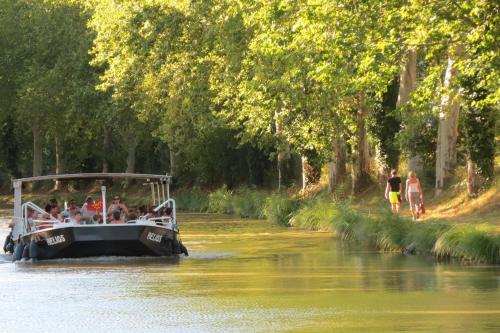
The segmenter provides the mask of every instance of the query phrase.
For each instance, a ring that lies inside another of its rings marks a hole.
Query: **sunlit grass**
[[[451,257],[466,261],[488,263],[500,263],[500,237],[492,226],[462,224],[454,226],[447,222],[439,221],[414,222],[408,219],[389,213],[373,217],[357,212],[342,204],[324,200],[316,200],[291,213],[289,224],[294,227],[311,230],[333,231],[342,239],[367,243],[383,251],[392,251],[408,253],[434,254],[440,258]]]
[[[284,225],[289,225],[289,223],[293,213],[299,208],[300,201],[291,199],[286,195],[282,194],[273,194],[267,198],[263,209],[263,213],[266,218],[270,221],[277,224]]]
[[[434,250],[435,254],[441,257],[456,257],[464,260],[476,262],[498,262],[500,259],[500,236],[494,233],[491,226],[481,225],[474,226],[468,225],[456,225],[451,228],[440,236],[435,243]]]

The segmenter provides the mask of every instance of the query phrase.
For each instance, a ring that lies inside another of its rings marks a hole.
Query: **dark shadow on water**
[[[42,260],[23,260],[15,262],[16,270],[24,271],[25,270],[50,269],[55,268],[63,270],[69,269],[74,270],[92,268],[107,268],[111,269],[148,267],[152,267],[156,266],[160,267],[171,266],[176,266],[180,264],[184,258],[178,256],[176,257],[152,257],[146,256],[138,257],[101,256],[99,257],[73,258]]]

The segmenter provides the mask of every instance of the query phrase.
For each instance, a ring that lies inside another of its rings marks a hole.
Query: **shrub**
[[[373,221],[377,226],[379,230],[376,234],[376,244],[379,249],[389,251],[401,251],[406,248],[405,239],[406,236],[414,225],[414,224],[405,219],[391,213],[387,213],[382,217]]]
[[[498,263],[500,260],[500,239],[499,235],[494,234],[491,227],[485,226],[457,225],[451,228],[439,237],[434,247],[434,251],[437,256],[444,257],[456,257],[466,261]]]
[[[435,244],[439,237],[451,227],[449,223],[437,221],[428,221],[428,222],[419,224],[415,224],[414,227],[410,228],[408,232],[405,237],[404,243],[406,248],[408,252],[413,253],[413,252],[430,254],[433,251]]]
[[[334,231],[334,219],[338,217],[341,213],[336,204],[320,200],[318,200],[301,208],[292,216],[289,223],[292,226],[311,230]]]
[[[274,194],[266,198],[263,210],[263,215],[271,222],[287,226],[292,215],[299,207],[299,201],[291,199],[287,196],[282,194]]]
[[[351,209],[346,206],[340,204],[337,206],[341,214],[333,219],[334,229],[337,234],[344,240],[360,240],[366,234],[362,231],[367,227],[366,219],[362,215]]]
[[[208,211],[218,213],[230,214],[234,213],[232,205],[232,193],[228,190],[226,186],[225,186],[213,192],[208,195]]]
[[[194,188],[195,189],[187,190],[177,191],[174,196],[176,203],[177,209],[185,211],[203,212],[207,211],[208,207],[208,194],[198,189]]]
[[[241,188],[233,194],[232,201],[232,209],[234,213],[241,217],[258,218],[263,218],[264,216],[263,211],[267,195],[266,193],[265,193],[247,188]]]

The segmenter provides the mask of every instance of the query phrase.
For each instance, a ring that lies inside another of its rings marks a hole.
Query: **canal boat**
[[[166,175],[119,173],[86,173],[78,174],[50,175],[17,179],[13,180],[14,194],[14,210],[11,233],[6,241],[3,249],[13,253],[13,262],[24,258],[37,260],[61,258],[76,258],[98,256],[171,256],[188,255],[188,251],[180,239],[179,229],[177,224],[175,200],[170,197],[170,187],[171,177]],[[101,180],[116,179],[132,179],[141,180],[151,188],[152,208],[151,214],[137,217],[131,220],[125,220],[120,224],[113,224],[107,219],[106,202],[106,187],[101,185],[101,196],[99,208],[100,222],[95,224],[87,224],[79,223],[69,218],[62,220],[49,215],[46,211],[31,201],[22,202],[22,186],[26,183],[48,180],[58,181],[79,180],[83,179]],[[160,216],[155,214],[168,209],[168,216]]]

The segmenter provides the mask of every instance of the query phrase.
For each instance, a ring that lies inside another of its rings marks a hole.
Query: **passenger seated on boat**
[[[171,207],[167,207],[164,211],[164,216],[172,218],[173,209]]]
[[[34,220],[38,219],[37,218],[37,212],[33,210],[28,208],[27,213],[27,219],[26,219],[28,226],[27,226],[29,230],[33,231],[36,229]]]
[[[129,221],[133,221],[137,220],[137,216],[134,212],[130,212],[132,213],[128,214],[127,218],[127,222]]]
[[[112,219],[110,223],[111,224],[124,224],[125,222],[121,217],[121,213],[118,211],[114,211],[112,215]]]
[[[81,225],[81,224],[85,224],[84,220],[83,219],[82,213],[79,211],[78,210],[75,214],[74,218],[73,220],[74,224]]]
[[[154,207],[150,207],[147,214],[144,216],[146,220],[147,219],[152,219],[156,218],[160,216],[156,211],[155,213]]]
[[[90,220],[97,212],[96,208],[94,206],[95,203],[92,197],[90,196],[89,195],[86,199],[85,203],[82,206],[81,212],[84,219]]]
[[[98,214],[94,214],[92,217],[92,218],[89,222],[89,224],[97,224],[102,223],[102,219],[101,222],[99,218],[100,216]]]
[[[146,204],[141,206],[136,209],[136,215],[139,217],[145,217],[147,215],[148,211]]]
[[[60,221],[64,221],[60,213],[59,215],[59,211],[57,206],[53,206],[50,208],[49,215],[52,217]]]
[[[79,210],[76,204],[76,200],[75,199],[71,199],[68,204],[68,206],[67,211],[69,212],[69,216],[72,218],[74,217],[77,211],[79,211]]]
[[[54,198],[49,200],[49,204],[48,202],[45,207],[46,215],[44,215],[45,218],[49,218],[49,214],[53,216],[60,213],[57,200]]]
[[[68,210],[67,212],[66,210],[62,212],[61,215],[63,222],[71,222],[70,214]]]
[[[113,216],[114,212],[119,212],[122,217],[127,216],[129,213],[128,209],[126,205],[122,203],[120,197],[116,194],[113,198],[113,202],[109,207],[107,211],[107,215],[109,216]]]

